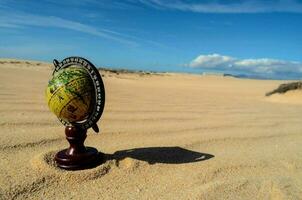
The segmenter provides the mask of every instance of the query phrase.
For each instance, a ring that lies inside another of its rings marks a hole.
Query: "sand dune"
[[[239,79],[227,77],[192,75],[167,73],[163,74],[116,73],[108,71],[102,71],[107,97],[104,113],[99,124],[102,133],[95,135],[90,130],[85,145],[95,147],[106,154],[107,162],[93,169],[73,172],[65,171],[56,168],[52,159],[57,151],[68,146],[64,134],[64,128],[53,114],[49,112],[44,97],[47,82],[51,75],[51,64],[27,61],[0,59],[0,199],[156,199],[302,199],[302,125],[301,121],[302,109],[300,102],[302,92],[293,91],[280,95],[264,96],[266,92],[275,88],[283,82],[277,81]]]

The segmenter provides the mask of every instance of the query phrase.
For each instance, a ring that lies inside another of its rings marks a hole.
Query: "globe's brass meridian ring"
[[[49,83],[47,91],[47,98],[49,107],[57,116],[63,125],[68,126],[76,126],[85,130],[92,127],[97,132],[98,128],[95,129],[97,121],[99,120],[103,112],[105,101],[105,91],[102,79],[96,67],[86,59],[79,57],[68,57],[61,61],[54,60],[55,68],[53,74],[53,79]],[[64,87],[64,91],[60,91],[60,87]],[[53,101],[52,98],[56,98]]]

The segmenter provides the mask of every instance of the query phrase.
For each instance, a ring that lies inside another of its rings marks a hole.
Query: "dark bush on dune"
[[[295,90],[302,89],[302,82],[291,82],[293,83],[288,83],[282,84],[276,89],[267,93],[266,92],[266,96],[269,96],[276,93],[280,93],[282,94],[288,92],[286,91]]]

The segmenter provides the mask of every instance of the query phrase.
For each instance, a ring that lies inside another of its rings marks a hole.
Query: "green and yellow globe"
[[[69,67],[62,69],[55,73],[51,80],[49,81],[48,86],[46,90],[46,97],[48,105],[51,111],[59,118],[70,123],[75,122],[79,122],[84,120],[88,118],[94,104],[94,87],[93,82],[89,74],[86,69],[81,67],[75,66],[69,66]]]

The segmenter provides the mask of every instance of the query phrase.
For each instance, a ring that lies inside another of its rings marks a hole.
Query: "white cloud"
[[[266,58],[254,59],[240,59],[228,56],[221,55],[217,54],[212,54],[208,55],[199,55],[187,65],[193,68],[218,70],[227,72],[234,71],[239,73],[256,74],[263,76],[277,77],[286,76],[302,76],[302,63],[294,61],[288,61],[273,59]]]
[[[78,22],[64,19],[59,17],[51,16],[45,16],[28,14],[22,13],[16,14],[4,12],[0,12],[0,27],[13,28],[19,28],[23,26],[51,27],[55,28],[59,28],[72,30],[100,37],[113,40],[127,45],[135,46],[139,45],[136,42],[125,38],[127,36],[121,33],[105,29],[95,28],[95,27]]]
[[[295,0],[275,0],[271,1],[251,0],[239,1],[235,2],[221,3],[217,1],[205,2],[193,2],[177,0],[139,0],[146,5],[154,7],[154,8],[169,9],[206,13],[255,13],[278,12],[283,12],[302,13],[302,5],[299,1]]]
[[[201,63],[202,65],[202,67],[209,68],[215,67],[218,66],[226,66],[234,61],[234,58],[228,56],[224,56],[217,54],[212,54],[210,55],[201,55],[194,59],[190,64],[191,67],[199,67]]]

